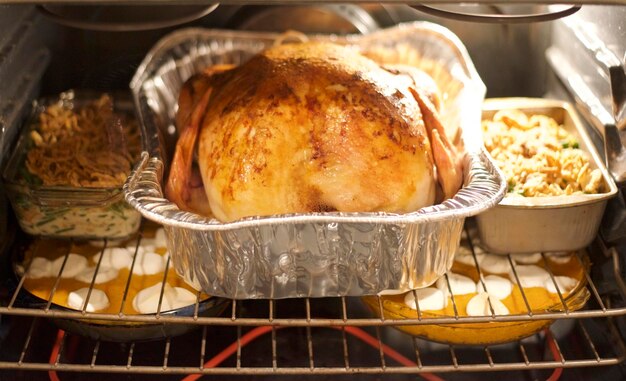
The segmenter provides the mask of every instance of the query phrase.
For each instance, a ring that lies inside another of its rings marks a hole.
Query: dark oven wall
[[[418,20],[427,20],[443,25],[458,35],[466,46],[488,90],[487,96],[540,96],[545,93],[546,64],[544,52],[549,43],[550,23],[520,24],[481,24],[446,19],[427,15],[403,5],[347,5],[313,5],[306,9],[301,6],[219,6],[216,10],[196,21],[172,27],[145,31],[121,32],[92,31],[63,26],[46,21],[51,26],[54,38],[49,39],[53,53],[49,68],[44,78],[43,89],[44,93],[56,93],[72,87],[97,89],[126,88],[139,62],[158,39],[174,29],[190,26],[213,28],[231,28],[255,30],[279,30],[294,29],[306,32],[326,33],[336,31],[343,33],[365,32],[374,28],[391,26],[397,23]]]

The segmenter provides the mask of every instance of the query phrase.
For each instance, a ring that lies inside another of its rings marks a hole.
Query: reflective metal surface
[[[230,24],[231,29],[256,31],[281,32],[288,30],[295,30],[308,34],[322,34],[326,33],[341,34],[360,33],[365,34],[377,30],[380,26],[375,18],[359,4],[320,4],[316,5],[250,6],[243,6],[232,16]]]
[[[468,22],[491,23],[521,23],[542,22],[549,21],[568,16],[580,10],[581,5],[570,5],[559,7],[543,7],[548,9],[537,10],[531,13],[521,12],[508,13],[496,4],[489,7],[492,12],[476,12],[474,9],[477,4],[462,4],[449,6],[441,5],[436,6],[420,4],[411,6],[422,12],[441,17]]]
[[[100,318],[99,314],[80,311],[61,311],[39,307],[19,308],[12,303],[0,308],[2,315],[12,315],[13,327],[9,352],[0,351],[0,369],[94,372],[103,373],[151,374],[274,375],[344,375],[364,379],[369,374],[392,376],[394,380],[405,374],[415,375],[426,372],[507,371],[507,380],[517,374],[513,371],[610,366],[624,362],[626,351],[612,317],[625,315],[626,288],[621,277],[621,266],[617,252],[610,250],[601,254],[608,256],[611,271],[605,280],[616,285],[614,297],[610,299],[600,297],[598,290],[602,285],[593,281],[589,273],[585,271],[586,288],[591,296],[588,309],[579,311],[568,310],[564,303],[562,311],[547,313],[522,313],[517,315],[433,318],[423,315],[421,319],[386,319],[369,315],[357,298],[302,299],[258,301],[234,301],[224,317],[188,316],[139,316],[147,321],[162,323],[166,326],[196,324],[202,329],[185,336],[147,343],[133,342],[122,345],[77,336],[69,332],[55,331],[48,319],[58,312],[66,313],[68,317],[86,320]],[[500,324],[506,320],[531,323],[548,318],[561,319],[548,329],[531,337],[500,345],[462,346],[431,343],[400,333],[391,327],[408,324],[421,325],[452,323],[468,327],[477,322]],[[134,315],[113,314],[105,317],[117,324],[128,324]],[[219,355],[231,355],[234,359],[217,362],[214,355],[227,346],[231,349]],[[554,349],[546,354],[545,344]],[[388,356],[393,351],[402,356]],[[78,346],[79,350],[65,351]],[[482,378],[496,377],[488,374]]]
[[[335,41],[354,44],[367,51],[390,50],[399,62],[428,65],[445,98],[444,124],[461,127],[467,153],[464,159],[465,184],[456,196],[442,203],[402,215],[383,213],[316,213],[247,218],[230,223],[224,223],[181,210],[162,196],[161,184],[166,156],[159,140],[159,134],[167,135],[173,126],[178,90],[188,77],[214,63],[240,63],[273,42],[279,35],[275,34],[188,29],[176,32],[162,39],[148,54],[131,83],[146,141],[147,152],[125,186],[127,201],[145,216],[165,226],[175,267],[181,276],[200,284],[208,294],[240,299],[257,298],[313,297],[375,294],[386,289],[409,289],[427,286],[448,270],[459,242],[463,220],[496,204],[503,195],[505,185],[501,175],[483,152],[479,129],[480,107],[485,89],[460,41],[447,29],[428,23],[408,24],[362,36],[335,37]]]
[[[164,28],[182,24],[202,18],[217,8],[218,4],[212,4],[196,6],[192,5],[178,5],[152,6],[148,12],[145,7],[133,5],[93,5],[89,6],[81,5],[51,5],[40,5],[38,8],[41,13],[54,22],[70,27],[89,30],[122,32],[147,30]]]
[[[625,38],[626,14],[624,8],[598,7],[591,6],[583,8],[578,14],[555,23],[551,46],[546,53],[546,58],[554,71],[568,89],[587,118],[598,130],[605,140],[606,160],[609,170],[618,184],[626,184],[626,75],[625,68],[626,50]]]
[[[499,109],[518,109],[530,115],[538,113],[552,117],[567,131],[574,136],[580,147],[588,155],[590,168],[599,169],[602,175],[603,193],[544,197],[505,197],[496,207],[477,216],[478,225],[481,241],[491,252],[504,254],[511,253],[525,253],[567,251],[582,249],[590,244],[597,234],[607,202],[611,198],[617,193],[617,187],[592,143],[590,138],[571,105],[563,101],[532,98],[503,98],[486,100],[484,107],[484,115],[488,120]]]

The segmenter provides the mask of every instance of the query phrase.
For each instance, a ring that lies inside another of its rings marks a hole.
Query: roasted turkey
[[[444,198],[452,197],[462,185],[462,168],[456,147],[449,142],[438,113],[440,102],[434,80],[413,67],[381,66],[352,48],[330,43],[308,42],[275,46],[264,51],[240,66],[213,66],[188,80],[181,90],[176,120],[179,136],[166,187],[166,196],[184,210],[211,216],[226,222],[250,216],[329,211],[407,213],[435,203],[438,185]]]

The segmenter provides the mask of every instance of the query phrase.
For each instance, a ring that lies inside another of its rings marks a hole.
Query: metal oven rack
[[[20,278],[15,290],[0,307],[0,316],[8,318],[15,327],[11,339],[13,352],[0,351],[0,370],[20,370],[177,375],[191,374],[243,376],[256,375],[407,375],[455,372],[522,371],[544,372],[559,368],[585,368],[619,364],[626,358],[626,348],[616,325],[616,318],[626,314],[626,286],[622,279],[618,253],[614,250],[601,249],[612,268],[612,281],[617,291],[609,298],[602,294],[589,272],[584,273],[591,298],[585,310],[570,312],[562,299],[563,312],[537,313],[528,309],[527,313],[501,316],[467,317],[457,315],[444,318],[425,317],[420,314],[417,319],[396,319],[374,318],[364,308],[359,298],[340,298],[249,301],[230,301],[230,307],[222,317],[204,317],[198,314],[198,300],[193,316],[103,314],[55,309],[51,301],[54,288],[46,306],[39,308],[16,307],[18,296],[23,290],[24,277]],[[425,324],[529,321],[545,319],[558,319],[552,327],[537,335],[509,344],[473,347],[434,344],[394,331],[393,326],[411,324]],[[96,320],[198,325],[198,330],[184,336],[149,343],[135,342],[120,344],[87,339],[60,331],[55,339],[50,319],[81,319],[86,322]],[[509,262],[515,272],[515,263],[509,256]],[[567,327],[567,335],[562,334],[562,327]],[[527,306],[529,301],[521,289]]]

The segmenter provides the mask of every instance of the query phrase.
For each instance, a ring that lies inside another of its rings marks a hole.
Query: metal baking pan
[[[169,250],[178,273],[189,281],[199,283],[208,294],[238,299],[371,295],[386,289],[404,290],[428,286],[447,271],[452,264],[465,218],[492,207],[503,197],[506,185],[501,173],[484,153],[480,139],[480,111],[485,89],[463,45],[454,34],[441,26],[421,22],[401,25],[367,35],[333,36],[310,36],[314,39],[331,39],[337,43],[358,44],[363,50],[389,49],[395,62],[420,65],[434,77],[445,96],[445,124],[460,127],[467,151],[464,160],[465,175],[464,186],[453,199],[406,214],[372,213],[309,213],[246,218],[228,224],[181,210],[164,197],[161,186],[167,158],[160,137],[171,138],[179,89],[190,76],[209,65],[220,63],[240,64],[256,53],[274,43],[280,34],[187,29],[172,33],[158,42],[138,68],[131,85],[144,134],[145,153],[124,186],[127,201],[146,217],[164,225],[168,239]]]
[[[194,324],[174,324],[162,322],[139,322],[120,319],[113,320],[54,318],[53,322],[60,328],[68,332],[95,340],[125,343],[129,342],[161,340],[182,335],[197,329],[200,325]],[[188,306],[160,313],[160,316],[169,316],[192,317],[196,315],[203,317],[220,316],[231,303],[228,299],[210,297],[198,302],[197,308],[194,304]],[[36,309],[46,309],[49,303],[22,288],[15,302],[15,306],[23,308]],[[63,306],[52,304],[49,308],[62,311],[76,311]],[[17,280],[12,278],[6,281],[10,289],[17,287]]]
[[[600,169],[604,182],[604,193],[563,196],[535,197],[506,197],[494,208],[480,214],[476,218],[481,242],[488,251],[499,254],[568,251],[573,251],[587,247],[596,236],[607,201],[617,193],[617,187],[592,143],[589,136],[570,103],[554,100],[527,98],[503,98],[486,100],[483,109],[483,118],[491,118],[497,110],[515,108],[530,114],[538,113],[552,117],[577,139],[581,149],[588,153],[591,167]]]

